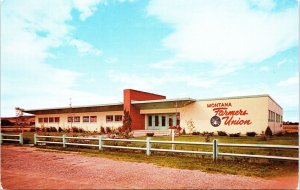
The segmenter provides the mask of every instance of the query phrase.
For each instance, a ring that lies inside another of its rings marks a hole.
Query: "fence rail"
[[[17,135],[7,134],[0,133],[0,143],[2,144],[3,141],[10,141],[19,142],[19,144],[23,144],[23,134],[21,133]],[[3,138],[6,137],[18,137],[17,139],[15,138]]]
[[[283,160],[299,161],[298,157],[273,156],[269,155],[240,154],[236,153],[231,153],[219,152],[219,147],[244,147],[249,148],[280,149],[289,149],[298,150],[300,146],[282,145],[277,145],[255,144],[236,144],[222,143],[218,143],[218,140],[214,139],[213,142],[197,142],[175,141],[169,141],[153,140],[148,136],[146,140],[128,139],[117,139],[105,138],[101,136],[97,138],[93,137],[67,137],[66,135],[58,136],[50,136],[40,135],[34,134],[34,144],[37,145],[38,143],[51,144],[60,144],[64,147],[69,146],[77,146],[94,147],[98,147],[99,150],[103,150],[103,148],[130,149],[135,150],[142,150],[146,151],[146,155],[150,156],[152,151],[163,152],[183,153],[194,154],[207,155],[212,156],[213,160],[217,161],[219,156],[243,157],[254,158],[276,159]],[[151,145],[155,143],[158,144],[184,144],[188,145],[211,146],[213,151],[209,152],[201,151],[185,150],[163,149],[155,148],[151,148]],[[4,141],[17,141],[21,144],[23,144],[23,134],[15,135],[5,134],[1,133],[0,137],[1,143]],[[105,144],[103,143],[108,141],[121,142],[134,142],[145,143],[145,147],[119,146]],[[86,143],[80,143],[68,142],[69,139],[86,140]],[[10,137],[18,137],[18,139],[4,139],[3,136]],[[49,139],[61,139],[61,141],[49,141]],[[99,142],[96,144],[90,144],[89,141],[94,141]],[[48,138],[44,140],[39,140],[39,138]]]

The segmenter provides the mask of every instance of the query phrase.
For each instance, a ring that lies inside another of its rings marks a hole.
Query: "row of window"
[[[82,116],[82,121],[85,123],[92,122],[90,123],[97,122],[97,116]],[[81,122],[81,117],[79,116],[70,116],[67,121],[70,123],[77,123]]]
[[[47,117],[43,118],[38,118],[38,122],[41,123],[59,123],[60,122],[60,118],[58,117]]]
[[[38,118],[38,122],[41,123],[58,123],[60,122],[60,118],[58,117],[46,117],[42,118]],[[107,115],[106,118],[106,122],[114,122],[114,121],[118,122],[122,121],[122,115]],[[82,122],[86,123],[90,122],[92,123],[97,122],[97,116],[82,116]],[[79,116],[69,116],[67,119],[68,122],[71,123],[77,123],[81,122],[81,117]]]
[[[270,110],[269,109],[268,120],[270,122],[275,122],[276,120],[277,123],[281,123],[282,121],[282,116]]]
[[[106,118],[106,122],[115,122],[113,121],[118,122],[122,121],[122,115],[107,115]]]

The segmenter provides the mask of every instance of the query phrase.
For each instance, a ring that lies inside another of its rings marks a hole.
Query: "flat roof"
[[[176,108],[180,108],[185,106],[196,101],[195,99],[187,98],[179,98],[175,99],[165,99],[155,100],[137,101],[131,101],[132,104],[136,107],[143,110],[148,109],[161,109]]]
[[[229,97],[211,98],[203,99],[181,98],[167,99],[151,100],[139,101],[131,100],[132,105],[138,108],[143,110],[148,109],[163,109],[176,108],[180,108],[197,101],[211,101],[216,100],[237,99],[252,98],[267,97],[271,99],[275,103],[282,109],[282,108],[270,95],[266,94],[260,95],[237,96]],[[81,106],[63,107],[50,108],[28,109],[22,109],[23,112],[37,115],[46,114],[50,114],[73,113],[95,112],[118,111],[123,111],[123,103],[113,103],[109,104],[86,105]]]
[[[111,104],[107,104],[89,105],[78,106],[66,107],[46,108],[34,109],[23,109],[23,112],[37,115],[46,114],[52,114],[71,113],[75,113],[92,112],[96,112],[115,111],[123,111],[123,103],[113,103]]]

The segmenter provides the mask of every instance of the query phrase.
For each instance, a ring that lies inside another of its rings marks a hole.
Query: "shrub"
[[[76,127],[72,127],[72,131],[76,133],[80,132],[78,131],[80,130]]]
[[[259,139],[259,140],[263,141],[267,141],[267,136],[264,134],[262,134]]]
[[[228,136],[226,132],[222,131],[217,131],[219,137],[220,136]]]
[[[60,126],[58,129],[58,132],[63,132],[63,130]]]
[[[200,132],[192,132],[192,135],[200,135]]]
[[[285,134],[281,131],[278,132],[273,135],[278,136],[283,136]]]
[[[267,127],[265,131],[265,135],[270,136],[274,135],[273,134],[271,129],[269,128],[271,127]]]
[[[231,137],[240,137],[240,133],[233,133],[228,135]]]
[[[107,133],[111,133],[112,131],[110,127],[106,127],[106,131]]]
[[[205,138],[205,142],[210,142],[210,136],[212,136],[208,133],[209,134],[206,134]]]
[[[299,136],[299,133],[297,132],[286,132],[284,135],[284,136],[295,137]]]
[[[146,133],[147,137],[153,137],[154,135],[154,133]]]
[[[26,137],[24,137],[23,140],[23,144],[29,144],[30,140],[31,142],[30,138]]]
[[[80,133],[84,133],[86,131],[82,128],[78,128],[78,132]]]
[[[49,130],[49,132],[57,132],[57,129],[54,127],[50,127]]]
[[[186,135],[185,127],[182,132],[183,135]]]
[[[250,137],[253,137],[257,135],[257,133],[255,132],[247,132],[246,135]]]
[[[100,129],[101,133],[101,134],[105,134],[106,133],[104,127],[102,125]]]

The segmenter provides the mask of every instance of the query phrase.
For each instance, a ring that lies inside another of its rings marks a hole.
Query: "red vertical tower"
[[[159,95],[151,93],[139,91],[131,89],[124,89],[123,93],[124,103],[124,110],[129,111],[130,116],[132,120],[132,124],[131,126],[132,130],[144,130],[145,128],[145,116],[141,114],[140,115],[140,110],[132,105],[131,102],[133,100],[137,101],[152,100],[166,99],[166,96]]]

